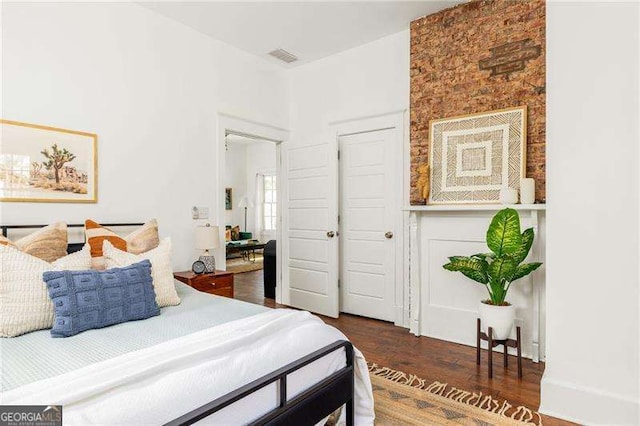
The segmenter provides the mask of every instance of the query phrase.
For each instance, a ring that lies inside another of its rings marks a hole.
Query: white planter
[[[480,302],[480,314],[482,329],[488,336],[488,328],[492,326],[492,338],[495,340],[501,340],[509,338],[513,325],[515,317],[515,308],[513,305],[503,306],[495,306]]]

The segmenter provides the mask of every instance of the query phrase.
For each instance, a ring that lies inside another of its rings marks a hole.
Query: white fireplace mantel
[[[507,207],[519,210],[523,227],[533,227],[536,237],[528,261],[544,261],[545,245],[545,204],[521,205],[484,204],[480,205],[439,205],[407,206],[402,209],[409,213],[409,299],[410,331],[416,335],[422,335],[475,346],[475,319],[477,315],[477,305],[483,296],[484,288],[461,275],[444,271],[442,267],[448,256],[486,251],[485,234],[490,220],[494,213]],[[536,362],[544,355],[544,334],[545,312],[544,305],[545,277],[544,266],[528,277],[516,282],[510,291],[509,298],[516,306],[518,312],[516,322],[523,329],[524,353]]]
[[[496,204],[454,204],[450,205],[424,205],[406,206],[402,209],[405,211],[426,212],[438,212],[447,211],[464,212],[487,211],[497,211],[506,208],[511,208],[520,211],[542,211],[546,210],[546,204],[514,204],[510,205]]]

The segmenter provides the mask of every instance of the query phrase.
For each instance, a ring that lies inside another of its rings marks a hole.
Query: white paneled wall
[[[485,240],[486,230],[496,210],[478,211],[457,209],[452,211],[414,211],[416,227],[413,238],[417,242],[411,252],[412,262],[418,262],[418,274],[411,273],[411,285],[414,290],[411,305],[419,310],[417,321],[412,328],[415,333],[444,340],[475,346],[476,342],[476,323],[479,301],[489,298],[485,287],[457,273],[445,270],[442,266],[448,262],[448,257],[456,255],[469,255],[488,251]],[[545,285],[544,266],[531,275],[514,283],[509,291],[507,300],[516,307],[516,324],[522,327],[523,355],[536,360],[544,358],[545,348]],[[536,236],[528,261],[545,261],[545,215],[543,210],[524,210],[520,212],[522,230],[533,226]],[[515,338],[515,327],[512,333]]]

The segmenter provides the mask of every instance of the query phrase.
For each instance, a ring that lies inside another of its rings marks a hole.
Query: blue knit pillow
[[[145,319],[159,314],[160,310],[155,300],[155,294],[152,283],[150,260],[145,260],[129,266],[101,271],[92,270],[80,271],[52,271],[43,273],[43,279],[46,283],[49,295],[54,305],[54,320],[51,332],[52,337],[68,337],[90,329],[100,328],[127,321]]]

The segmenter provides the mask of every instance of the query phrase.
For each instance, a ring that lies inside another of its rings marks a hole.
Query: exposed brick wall
[[[411,29],[411,204],[425,204],[417,189],[418,166],[428,162],[429,144],[429,120],[482,112],[523,105],[528,106],[527,176],[536,179],[536,201],[544,201],[545,197],[545,6],[544,0],[494,1],[486,0],[467,3],[412,21]]]

